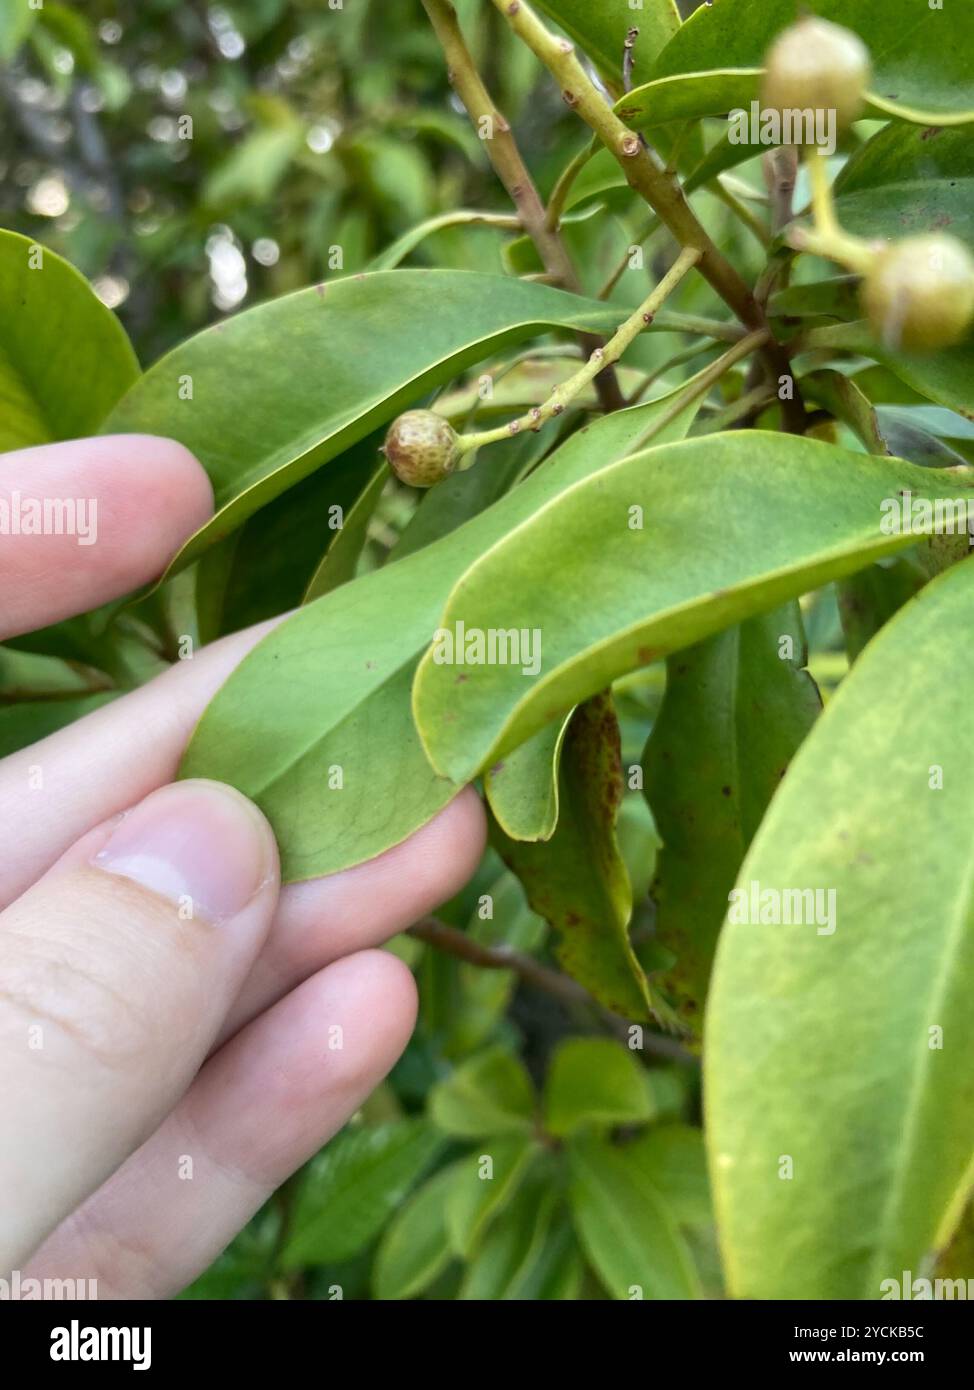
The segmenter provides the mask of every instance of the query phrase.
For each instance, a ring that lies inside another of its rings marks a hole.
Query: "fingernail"
[[[123,816],[92,863],[101,870],[130,879],[175,903],[184,915],[218,921],[240,913],[274,872],[273,839],[258,809],[242,795],[219,783],[189,780],[160,789]]]

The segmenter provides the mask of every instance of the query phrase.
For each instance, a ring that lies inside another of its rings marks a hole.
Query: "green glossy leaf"
[[[562,747],[571,714],[548,725],[485,772],[484,787],[492,813],[504,835],[510,839],[530,841],[549,840],[554,833],[559,813],[558,773]],[[692,425],[702,401],[701,397],[653,434],[655,444],[684,438]],[[684,387],[659,400],[658,409],[666,409],[665,402],[678,398]],[[651,420],[656,413],[650,409],[648,416]]]
[[[368,271],[390,270],[396,267],[430,235],[446,227],[461,226],[485,226],[484,214],[476,211],[456,211],[439,214],[427,219],[411,228],[369,262]],[[477,147],[476,137],[473,142]]]
[[[549,840],[555,831],[559,813],[558,772],[563,744],[570,720],[570,714],[563,719],[551,723],[485,773],[484,787],[491,810],[501,830],[510,839],[526,841]]]
[[[343,585],[280,624],[235,670],[204,714],[184,758],[180,774],[230,782],[258,802],[276,830],[285,880],[308,878],[359,863],[402,841],[446,804],[457,789],[431,770],[412,721],[409,696],[415,665],[433,633],[449,588],[478,555],[565,487],[638,444],[652,428],[678,429],[698,408],[694,402],[665,422],[678,403],[671,396],[611,415],[577,432],[518,487],[465,525],[402,560]]]
[[[868,105],[876,112],[923,124],[960,124],[974,120],[974,111],[967,71],[971,34],[971,16],[966,6],[947,4],[941,10],[910,0],[811,0],[802,7],[857,32],[870,49],[874,73]],[[798,11],[794,0],[720,0],[716,5],[699,7],[661,53],[653,69],[652,78],[717,70],[761,68],[769,45],[779,30],[795,22]],[[747,106],[751,73],[741,73],[741,95],[726,106]]]
[[[618,323],[618,311],[545,286],[477,272],[398,270],[346,278],[294,293],[233,316],[180,345],[153,366],[107,420],[104,431],[140,430],[172,436],[191,449],[207,470],[214,487],[217,514],[182,550],[172,566],[182,567],[256,511],[439,384],[501,348],[555,328],[604,330]]]
[[[809,439],[748,430],[664,446],[621,460],[567,489],[483,554],[455,586],[439,622],[444,629],[463,622],[465,631],[523,629],[541,634],[541,671],[532,678],[513,665],[466,665],[459,686],[452,668],[435,663],[431,648],[419,665],[412,696],[416,721],[431,761],[441,773],[460,781],[487,767],[550,721],[626,673],[908,545],[910,537],[881,533],[881,502],[903,486],[925,495],[955,495],[956,480],[894,460],[872,458]]]
[[[540,1153],[539,1147],[529,1138],[516,1135],[492,1138],[484,1154],[471,1154],[453,1166],[454,1175],[450,1191],[445,1195],[445,1222],[452,1249],[460,1256],[468,1259],[479,1244],[494,1218],[504,1211],[517,1192],[527,1172]]]
[[[934,406],[913,405],[901,406],[881,404],[876,408],[881,425],[887,426],[891,423],[900,423],[907,426],[915,426],[938,438],[959,441],[974,440],[974,423],[952,411]]]
[[[926,462],[890,446],[880,427],[875,408],[853,379],[836,370],[823,370],[802,376],[802,388],[807,398],[821,405],[838,420],[842,421],[852,429],[868,452],[881,456],[893,454],[919,464]],[[939,467],[958,461],[941,458]]]
[[[443,1138],[422,1119],[409,1119],[377,1126],[345,1129],[310,1164],[296,1198],[290,1221],[291,1234],[279,1259],[283,1269],[347,1260],[359,1251],[378,1233],[443,1147]]]
[[[513,1200],[493,1223],[479,1250],[474,1254],[458,1296],[460,1300],[498,1301],[531,1300],[538,1298],[551,1274],[551,1261],[545,1257],[551,1236],[564,1224],[558,1221],[558,1197],[551,1181],[551,1172],[537,1167],[520,1187]],[[559,1244],[558,1253],[563,1253],[564,1245]]]
[[[646,1175],[643,1165],[629,1157],[626,1147],[618,1147],[593,1136],[575,1137],[569,1144],[572,1179],[572,1211],[579,1239],[608,1293],[615,1299],[693,1299],[700,1296],[699,1284],[688,1248],[678,1230],[676,1218]]]
[[[435,1124],[447,1134],[468,1138],[516,1133],[530,1133],[533,1129],[536,1104],[531,1079],[520,1060],[498,1045],[486,1050],[463,1064],[432,1089],[429,1100],[429,1113]]]
[[[635,76],[645,71],[680,27],[680,15],[674,0],[656,0],[635,10],[624,3],[595,3],[591,0],[538,0],[538,8],[556,21],[565,32],[582,47],[610,83],[621,89],[624,45],[629,27],[638,26],[639,33],[634,50]]]
[[[461,1162],[442,1169],[415,1192],[388,1225],[377,1250],[372,1274],[374,1295],[378,1300],[394,1300],[410,1298],[420,1293],[439,1276],[452,1257],[445,1221],[445,1203],[456,1181]]]
[[[547,1132],[562,1138],[588,1126],[610,1126],[642,1123],[652,1118],[652,1106],[644,1070],[630,1051],[620,1044],[608,1039],[592,1038],[571,1038],[562,1043],[552,1057],[544,1094],[544,1125]]]
[[[869,644],[800,752],[741,869],[742,917],[753,918],[754,884],[766,905],[764,922],[727,919],[715,968],[704,1058],[712,1171],[727,1274],[732,1294],[749,1298],[880,1299],[883,1280],[921,1269],[948,1218],[958,1218],[969,1185],[974,1119],[970,1064],[974,1032],[968,992],[974,961],[969,789],[974,772],[974,714],[969,696],[974,668],[969,634],[974,613],[974,565],[967,559],[927,586]],[[806,895],[798,924],[766,924],[786,902],[773,894],[822,891],[814,906]]]
[[[699,1038],[713,956],[731,890],[745,853],[790,762],[820,712],[821,697],[804,667],[807,655],[799,608],[795,601],[721,633],[668,659],[666,696],[644,753],[645,789],[662,842],[651,892],[657,904],[656,937],[676,957],[673,966],[653,980],[675,999],[683,1021]]]
[[[574,713],[565,738],[559,769],[559,823],[553,836],[547,843],[509,840],[492,820],[490,833],[491,843],[524,886],[530,906],[557,930],[556,956],[564,969],[608,1008],[627,1018],[646,1019],[655,1016],[670,1025],[675,1022],[651,989],[627,936],[633,895],[614,829],[622,794],[619,732],[610,694],[602,694],[583,703]]]
[[[923,397],[956,411],[968,419],[974,419],[974,339],[935,354],[919,355],[893,351],[875,340],[868,323],[864,319],[849,323],[830,324],[810,329],[801,339],[802,350],[829,348],[873,357]]]
[[[99,301],[88,282],[63,259],[27,238],[5,230],[0,231],[0,451],[94,434],[112,407],[139,376],[138,362],[117,317]]]
[[[720,115],[735,108],[750,109],[750,103],[758,97],[761,77],[759,68],[747,70],[713,71],[693,71],[683,74],[661,76],[638,87],[617,102],[615,109],[622,119],[634,129],[648,130],[656,126],[671,122]],[[760,153],[760,147],[740,146],[744,158]]]
[[[815,281],[807,284],[791,285],[774,293],[768,303],[771,316],[798,319],[805,317],[823,317],[844,321],[858,316],[861,312],[859,304],[859,276],[845,275]]]
[[[896,238],[933,231],[946,231],[974,245],[974,153],[969,131],[963,128],[923,127],[894,123],[882,130],[856,152],[839,173],[834,188],[840,222],[848,230],[860,236]]]
[[[381,495],[390,477],[390,470],[384,462],[375,472],[350,509],[337,534],[325,553],[307,585],[302,602],[309,603],[354,578],[359,559],[366,543],[369,525]]]

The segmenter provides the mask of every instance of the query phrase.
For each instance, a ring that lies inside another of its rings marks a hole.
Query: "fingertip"
[[[112,461],[126,471],[130,485],[137,489],[139,505],[152,515],[160,549],[164,546],[172,553],[213,515],[214,497],[211,481],[202,464],[186,446],[172,438],[147,434],[105,435],[100,440],[110,452]]]
[[[483,853],[486,843],[486,815],[480,798],[472,787],[466,787],[436,816],[407,839],[372,863],[378,865],[387,859],[389,869],[398,870],[408,866],[409,891],[403,902],[409,904],[412,916],[428,911],[454,896],[471,878]],[[367,871],[371,865],[362,865],[356,872]]]

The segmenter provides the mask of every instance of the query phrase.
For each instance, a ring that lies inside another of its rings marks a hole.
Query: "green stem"
[[[634,247],[643,247],[649,239],[662,225],[660,218],[654,215],[649,221],[643,232],[627,249],[625,254],[620,263],[596,296],[600,300],[606,300],[611,296],[623,274],[630,266],[630,259]]]
[[[870,242],[844,231],[837,218],[824,152],[817,147],[809,154],[808,163],[812,192],[812,208],[814,229],[798,227],[792,229],[788,239],[794,249],[830,259],[859,274],[867,274],[876,259],[876,249]]]
[[[714,194],[754,236],[765,250],[769,247],[771,239],[768,229],[754,213],[718,178],[713,187]]]
[[[766,327],[749,333],[693,378],[661,417],[654,419],[652,429],[640,442],[641,445],[649,442],[686,408],[689,403],[707,393],[731,367],[765,345],[770,337],[770,332]]]
[[[553,231],[558,231],[568,195],[577,177],[599,148],[598,138],[593,136],[589,144],[576,155],[561,174],[550,197],[545,218],[546,225]]]
[[[492,0],[513,28],[558,81],[564,100],[590,126],[625,171],[628,183],[646,200],[682,246],[700,251],[699,270],[747,328],[756,330],[768,327],[763,312],[746,283],[710,238],[687,201],[677,175],[667,171],[657,153],[642,142],[607,103],[577,58],[573,44],[548,30],[525,0]],[[764,349],[775,377],[791,374],[787,354],[769,333]],[[804,406],[796,383],[793,400],[785,403],[789,427],[800,434],[804,425]]]
[[[657,368],[648,374],[638,388],[627,400],[627,406],[637,405],[644,398],[651,387],[668,372],[678,366],[688,363],[704,353],[713,350],[715,344],[710,339],[696,343],[667,359]]]
[[[546,402],[505,425],[494,429],[459,437],[456,448],[461,460],[483,446],[509,438],[524,429],[539,431],[547,421],[563,413],[567,405],[608,365],[617,362],[636,338],[653,320],[657,310],[669,294],[700,259],[698,248],[686,248],[680,254],[672,267],[641,305],[620,327],[604,347],[596,349],[581,369],[556,388]],[[460,469],[471,465],[460,462]]]
[[[727,429],[748,417],[759,415],[762,410],[775,403],[778,395],[765,384],[761,383],[745,392],[735,401],[716,411],[706,421],[704,428],[697,433],[702,434],[716,433]]]

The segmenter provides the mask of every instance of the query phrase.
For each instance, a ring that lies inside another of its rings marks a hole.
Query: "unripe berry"
[[[871,75],[869,51],[854,32],[812,15],[783,30],[770,48],[765,60],[766,70],[762,91],[762,104],[765,109],[781,111],[791,110],[836,111],[836,131],[843,133],[860,114]]]
[[[402,414],[391,424],[385,439],[383,450],[392,469],[402,482],[418,488],[429,488],[455,470],[459,457],[456,447],[458,436],[447,420],[429,410],[412,410]]]
[[[964,245],[951,235],[929,234],[900,240],[879,253],[861,288],[862,304],[878,339],[887,347],[916,352],[929,352],[956,344],[966,335],[974,317],[974,259]]]

